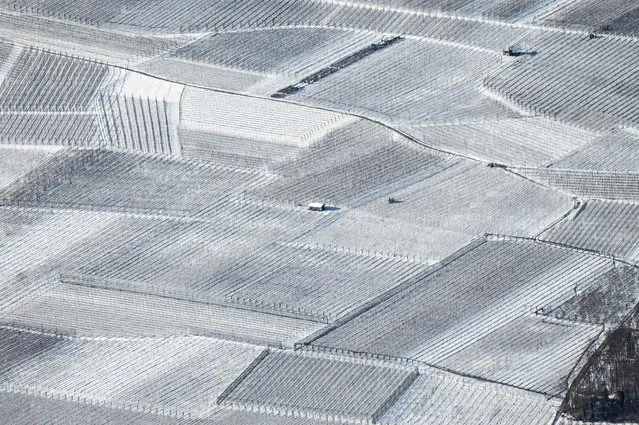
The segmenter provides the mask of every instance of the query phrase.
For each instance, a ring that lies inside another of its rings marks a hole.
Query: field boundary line
[[[266,348],[240,373],[226,388],[216,399],[216,405],[222,405],[225,401],[231,394],[244,380],[252,371],[256,369],[261,362],[270,354],[270,349]]]

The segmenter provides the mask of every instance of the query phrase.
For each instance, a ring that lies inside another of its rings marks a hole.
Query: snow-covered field
[[[0,0],[0,423],[21,425],[80,424],[120,425],[527,424],[639,421],[631,407],[639,403],[638,305],[639,301],[639,135],[637,6],[631,2],[516,0],[137,0]]]

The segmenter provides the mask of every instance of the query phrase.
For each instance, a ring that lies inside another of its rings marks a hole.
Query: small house
[[[308,209],[312,211],[324,211],[325,207],[325,204],[321,203],[313,202],[308,204]]]

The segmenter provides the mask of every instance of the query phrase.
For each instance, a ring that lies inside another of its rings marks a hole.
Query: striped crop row
[[[9,111],[86,111],[89,107],[97,88],[106,74],[107,69],[105,65],[32,49],[27,49],[22,51],[16,62],[0,87],[0,110]]]

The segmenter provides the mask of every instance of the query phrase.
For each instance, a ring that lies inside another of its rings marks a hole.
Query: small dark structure
[[[538,53],[535,51],[529,51],[523,50],[514,46],[508,46],[507,48],[503,50],[503,55],[506,56],[511,56],[515,57],[522,56],[534,56]]]
[[[522,52],[521,52],[513,47],[514,46],[508,46],[507,48],[503,50],[503,55],[506,56],[518,56],[522,55]]]
[[[490,162],[485,165],[490,168],[499,168],[506,169],[507,167],[507,165],[494,162]]]
[[[397,198],[389,197],[388,199],[388,203],[391,204],[401,203],[401,200],[395,199]]]

